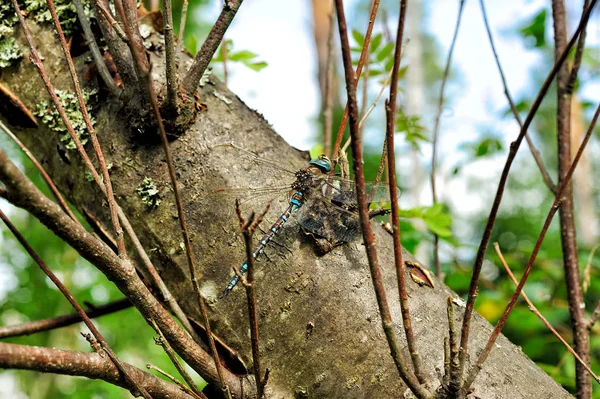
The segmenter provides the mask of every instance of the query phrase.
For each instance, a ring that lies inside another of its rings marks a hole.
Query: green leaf
[[[364,44],[364,36],[362,33],[355,29],[356,30],[352,30],[352,34],[353,38],[360,47],[362,47]]]
[[[376,58],[377,62],[381,62],[389,57],[392,53],[394,49],[394,44],[392,43],[388,43],[377,53]]]
[[[228,56],[229,60],[234,61],[249,61],[257,57],[257,54],[252,52],[248,50],[240,50],[240,51],[233,53],[232,53]]]
[[[378,76],[384,73],[383,72],[383,71],[379,69],[369,69],[368,74],[369,72],[369,77],[373,77]]]
[[[532,38],[534,39],[534,48],[540,48],[546,45],[545,35],[546,29],[546,23],[547,13],[546,9],[542,9],[537,15],[536,14],[530,24],[520,29],[520,33],[527,39]]]
[[[251,69],[258,72],[259,71],[263,69],[268,65],[266,62],[262,61],[261,62],[247,63],[245,61],[244,65],[245,65]]]
[[[370,48],[369,50],[371,54],[373,54],[378,50],[381,43],[383,37],[381,33],[379,33],[372,37],[370,44]]]

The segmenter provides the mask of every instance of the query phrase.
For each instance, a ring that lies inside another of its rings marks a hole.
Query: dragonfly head
[[[330,173],[332,170],[332,162],[325,154],[321,154],[318,158],[312,159],[309,164],[315,166],[320,169],[321,172],[326,173]]]

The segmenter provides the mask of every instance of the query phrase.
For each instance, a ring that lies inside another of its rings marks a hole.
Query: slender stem
[[[170,380],[188,394],[193,397],[197,399],[202,399],[207,397],[203,393],[201,397],[195,393],[187,386],[168,373],[158,367],[149,363],[145,366],[150,370],[154,370],[157,372]]]
[[[266,384],[267,376],[263,381],[262,376],[260,357],[260,343],[257,310],[256,297],[254,283],[254,260],[252,242],[252,237],[256,229],[270,208],[270,202],[265,208],[262,213],[255,217],[253,212],[246,222],[243,216],[238,201],[236,201],[236,209],[245,243],[247,264],[248,268],[246,277],[242,279],[246,291],[251,337],[251,342],[253,361],[253,365],[257,389],[257,398],[262,399],[264,394],[264,388]]]
[[[395,334],[394,327],[384,290],[380,266],[378,261],[373,234],[369,221],[364,178],[362,150],[362,140],[358,133],[358,109],[356,99],[356,81],[352,65],[345,16],[343,6],[343,0],[335,0],[343,59],[348,100],[348,112],[350,123],[350,130],[352,138],[353,164],[355,179],[360,223],[372,280],[381,317],[382,324],[394,362],[403,381],[418,398],[428,398],[432,395],[421,385],[415,376],[407,367],[399,348],[397,339]]]
[[[4,338],[28,335],[60,328],[78,323],[83,320],[78,313],[74,313],[66,315],[23,323],[18,325],[0,327],[0,338]],[[90,319],[117,312],[132,306],[130,301],[126,298],[121,299],[98,306],[93,306],[86,310],[86,313]]]
[[[478,282],[485,254],[491,235],[493,227],[502,198],[510,169],[522,141],[529,127],[559,68],[565,61],[571,48],[573,47],[580,33],[582,28],[587,22],[594,6],[597,0],[592,0],[592,4],[586,11],[582,17],[575,33],[558,60],[556,62],[543,84],[524,122],[517,139],[511,144],[509,153],[503,170],[500,179],[494,200],[477,253],[472,275],[461,331],[460,356],[461,375],[464,371],[468,349],[468,343],[470,323],[478,288]]]
[[[104,179],[111,219],[116,236],[119,256],[123,258],[127,257],[124,239],[117,212],[117,206],[108,170],[101,147],[99,143],[84,101],[83,95],[75,67],[63,32],[54,7],[53,0],[46,0],[48,6],[57,32],[59,37],[62,49],[68,64],[69,70],[78,100],[81,112],[92,142],[94,151],[98,160],[102,174]]]
[[[505,324],[521,293],[529,275],[532,269],[538,253],[549,227],[553,217],[561,205],[564,199],[564,194],[569,186],[573,173],[592,134],[598,118],[600,115],[600,103],[597,108],[589,128],[565,177],[561,180],[558,193],[550,209],[521,279],[503,313],[490,336],[484,350],[471,368],[463,386],[463,393],[469,389],[483,365],[489,354],[494,346],[496,340]]]
[[[84,10],[81,0],[72,0],[77,13],[78,19],[80,23],[88,46],[92,54],[92,57],[102,79],[112,94],[117,96],[120,94],[121,90],[115,83],[105,63],[90,26],[90,22],[86,16]]]
[[[335,84],[334,80],[335,76],[334,72],[335,60],[335,43],[334,39],[335,27],[335,11],[332,7],[329,18],[329,30],[327,44],[327,54],[326,69],[325,90],[323,112],[323,134],[324,154],[331,157],[331,139],[333,124],[334,88]]]
[[[574,346],[577,352],[586,362],[590,363],[590,340],[584,308],[585,304],[581,283],[574,211],[573,185],[569,183],[564,186],[559,213],[559,223],[562,249],[564,274]],[[572,162],[571,139],[572,141],[571,120],[572,96],[567,93],[571,77],[576,78],[576,76],[570,76],[568,63],[564,63],[558,71],[556,79],[556,108],[557,149],[558,180],[561,185]],[[554,54],[556,60],[567,45],[567,16],[564,2],[560,0],[552,0],[552,9],[555,47]],[[587,370],[576,362],[575,378],[577,395],[578,399],[590,399],[592,394],[591,382]],[[585,25],[580,32],[578,46],[583,44],[582,36],[585,32]]]
[[[371,9],[367,30],[365,34],[365,38],[356,70],[355,79],[356,80],[355,84],[357,85],[362,73],[363,66],[366,58],[368,55],[368,50],[377,13],[379,6],[380,0],[374,0]],[[333,157],[337,158],[339,153],[341,144],[348,120],[349,116],[349,103],[347,102],[342,119],[339,126],[332,154]]]
[[[569,95],[569,96],[573,94],[574,89],[580,67],[582,62],[583,52],[585,48],[585,41],[587,30],[587,25],[582,31],[578,42],[571,69],[567,83],[565,89],[565,94]],[[589,0],[584,0],[583,7],[583,12],[589,6],[590,2]]]
[[[100,11],[102,15],[114,30],[116,34],[123,42],[128,43],[130,41],[126,34],[122,29],[118,22],[114,19],[111,13],[105,4],[102,3],[102,1],[97,1],[97,6]]]
[[[171,0],[163,0],[164,12],[164,27],[165,47],[166,69],[167,96],[165,105],[166,109],[176,113],[178,106],[178,100],[179,84],[177,74],[177,61],[175,41],[173,30],[173,21]]]
[[[523,128],[523,123],[514,102],[508,87],[508,84],[496,50],[490,25],[489,24],[485,7],[484,0],[480,0],[480,7],[490,44],[501,79],[505,94],[511,110],[520,128]],[[546,184],[553,193],[556,194],[557,188],[546,168],[541,157],[532,140],[528,133],[525,138],[536,163]]]
[[[214,340],[210,325],[210,320],[209,320],[204,299],[200,293],[199,286],[196,290],[199,299],[199,303],[202,316],[207,335],[212,356],[216,366],[220,385],[223,394],[226,398],[231,399],[231,393],[224,379],[222,367],[217,349]]]
[[[408,295],[406,291],[405,269],[401,246],[401,232],[399,222],[399,211],[396,173],[394,140],[396,107],[397,99],[398,77],[402,52],[402,44],[406,12],[407,0],[401,1],[395,47],[394,60],[391,79],[389,100],[386,105],[386,128],[387,154],[387,171],[391,204],[394,253],[395,263],[403,324],[415,375],[421,384],[425,384],[426,378],[422,370],[420,358],[415,341],[408,304]]]
[[[140,386],[137,381],[132,378],[110,347],[100,332],[90,320],[83,309],[65,286],[47,266],[44,262],[10,221],[6,215],[0,209],[0,218],[17,239],[31,257],[61,292],[77,312],[83,321],[100,344],[102,348],[111,359],[115,366],[124,376],[128,383],[128,388],[132,394],[139,392],[147,399],[152,399],[143,386]]]
[[[447,384],[446,388],[448,391],[449,397],[453,397],[459,394],[461,384],[461,380],[459,359],[458,336],[456,325],[453,301],[452,297],[448,296],[447,301],[447,311],[449,327],[449,335],[448,339],[449,353],[449,360],[448,375],[444,377],[447,379]]]
[[[223,82],[227,87],[228,77],[227,62],[228,60],[227,55],[228,51],[227,46],[227,42],[224,38],[221,43],[221,52],[223,67]]]
[[[565,340],[553,327],[535,306],[526,294],[525,291],[521,291],[521,295],[526,302],[529,308],[552,333],[565,347],[575,358],[590,374],[596,382],[600,383],[600,377],[597,376],[586,363]],[[518,287],[518,282],[506,261],[499,247],[498,243],[494,243],[494,248],[504,268],[514,285]]]
[[[180,56],[183,49],[184,43],[184,35],[187,16],[188,4],[188,0],[184,0],[183,3],[182,7],[180,23],[178,35],[177,46],[177,53],[178,57]]]
[[[159,338],[155,338],[156,344],[161,346],[179,373],[186,382],[193,393],[202,398],[206,398],[206,397],[197,386],[180,362],[171,346],[169,344],[163,333],[153,320],[150,321],[155,331],[159,334]],[[176,381],[173,377],[172,379]]]
[[[230,1],[225,1],[222,11],[212,28],[208,36],[194,60],[182,83],[182,89],[189,95],[194,94],[204,72],[208,66],[214,54],[222,41],[225,34],[241,5],[243,0],[232,0]]]

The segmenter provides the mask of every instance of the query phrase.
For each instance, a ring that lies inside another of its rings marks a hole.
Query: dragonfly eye
[[[327,173],[331,172],[332,168],[332,163],[331,161],[326,155],[322,154],[318,158],[310,160],[310,164],[315,166],[319,168],[322,172]]]

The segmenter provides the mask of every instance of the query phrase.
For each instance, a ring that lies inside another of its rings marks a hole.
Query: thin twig
[[[393,236],[394,255],[403,324],[408,347],[415,375],[421,384],[425,384],[426,378],[421,367],[421,363],[414,336],[408,304],[408,295],[406,291],[405,269],[401,245],[401,232],[399,222],[399,211],[395,159],[394,136],[398,81],[398,74],[400,66],[407,0],[401,0],[395,48],[389,99],[386,103],[386,121],[387,163],[388,167],[387,171],[391,204]]]
[[[184,0],[183,3],[182,7],[180,23],[178,35],[177,46],[177,54],[179,58],[183,50],[184,42],[184,35],[187,16],[188,4],[188,0]]]
[[[166,67],[167,96],[165,106],[167,110],[176,114],[178,107],[178,102],[179,84],[177,74],[177,62],[176,49],[173,28],[173,21],[171,0],[163,0],[164,14],[165,59]]]
[[[217,20],[213,26],[208,36],[194,60],[182,83],[182,89],[189,95],[194,94],[204,72],[208,66],[213,56],[223,39],[224,35],[234,18],[243,0],[233,0],[229,1],[225,1],[223,8]]]
[[[587,22],[594,6],[597,0],[592,0],[592,4],[586,11],[582,17],[573,37],[562,54],[556,62],[543,84],[524,122],[517,139],[511,144],[509,153],[499,181],[498,188],[494,200],[477,253],[472,275],[461,331],[460,356],[460,360],[461,374],[463,374],[468,350],[468,343],[470,323],[478,288],[478,282],[485,254],[491,235],[491,234],[502,198],[510,169],[522,141],[530,125],[558,70],[565,61],[571,48],[573,47],[582,28]]]
[[[331,157],[331,138],[333,125],[333,112],[334,88],[335,84],[334,80],[335,76],[334,72],[335,60],[335,43],[334,39],[335,25],[335,9],[332,7],[329,17],[329,30],[327,44],[326,78],[325,81],[325,90],[323,110],[323,134],[324,154]]]
[[[227,40],[223,39],[221,43],[221,52],[223,68],[223,83],[224,83],[226,87],[228,82],[228,77],[227,62],[228,60],[227,55],[228,51],[227,44]]]
[[[348,112],[350,123],[350,130],[352,138],[353,166],[356,184],[357,198],[360,222],[373,284],[378,305],[383,328],[394,362],[403,381],[418,398],[428,398],[432,395],[423,387],[419,383],[416,377],[407,367],[399,348],[390,312],[384,290],[380,266],[378,261],[372,229],[369,222],[364,176],[362,150],[362,140],[358,132],[358,109],[356,99],[356,81],[352,64],[345,17],[343,6],[343,0],[335,0],[345,75],[348,103]]]
[[[127,257],[123,233],[117,212],[117,206],[113,191],[112,185],[105,159],[90,118],[85,102],[75,67],[63,32],[54,7],[53,0],[46,0],[48,6],[53,19],[54,24],[59,37],[62,49],[68,64],[69,70],[78,100],[80,109],[93,146],[94,151],[98,160],[104,180],[111,219],[116,236],[119,256],[123,258]]]
[[[445,389],[446,388],[449,397],[454,397],[459,393],[461,385],[461,380],[459,359],[458,336],[456,325],[453,301],[452,297],[448,296],[447,301],[447,312],[449,327],[448,329],[449,333],[448,339],[449,353],[449,358],[448,375],[444,375],[444,377],[447,381]]]
[[[154,320],[150,320],[151,323],[155,331],[159,334],[159,338],[155,338],[155,343],[163,348],[165,352],[179,373],[186,382],[193,393],[198,396],[202,398],[206,398],[206,397],[197,386],[189,374],[178,359],[173,349],[169,344],[161,330],[158,327]]]
[[[78,313],[74,313],[66,315],[23,323],[18,325],[0,327],[0,338],[4,338],[28,335],[51,330],[68,326],[78,323],[82,320]],[[131,302],[126,298],[114,301],[102,305],[90,307],[85,311],[90,319],[117,312],[132,306]]]
[[[600,379],[582,359],[554,328],[535,306],[526,294],[525,291],[521,291],[521,295],[528,305],[529,308],[552,333],[566,348],[575,358],[590,374],[596,382],[600,383]],[[496,252],[505,270],[514,284],[518,287],[518,282],[506,261],[497,242],[493,244]]]
[[[432,193],[432,199],[434,205],[438,203],[437,188],[436,189],[437,166],[438,141],[441,115],[443,109],[445,89],[449,73],[455,46],[457,41],[459,29],[461,24],[465,0],[461,0],[459,4],[458,14],[451,44],[449,50],[444,71],[441,85],[437,111],[434,126],[432,141],[431,176],[430,180]],[[436,274],[439,278],[442,278],[442,274],[439,256],[439,236],[434,232],[434,246],[433,251]]]
[[[121,40],[126,43],[129,43],[129,39],[117,21],[113,17],[111,13],[101,1],[96,2],[98,8],[103,16],[114,30],[114,31]]]
[[[129,389],[134,396],[136,392],[140,392],[146,399],[152,399],[145,388],[139,385],[137,381],[132,378],[110,347],[100,332],[90,320],[83,309],[65,286],[47,266],[26,240],[10,221],[6,215],[0,209],[0,218],[9,229],[31,257],[36,263],[50,279],[74,308],[80,316],[86,325],[100,344],[103,349],[111,359],[115,365],[128,381]]]
[[[355,74],[353,74],[356,81],[355,84],[358,85],[362,72],[363,67],[365,60],[368,55],[368,50],[377,13],[379,6],[380,0],[374,0],[371,9],[367,30],[365,34],[365,38],[356,70]],[[349,116],[349,99],[347,101],[343,116],[339,126],[332,154],[333,157],[338,158],[341,144]]]
[[[561,182],[558,193],[551,207],[535,245],[522,277],[503,313],[490,336],[485,348],[479,357],[476,363],[471,368],[463,386],[463,392],[469,389],[483,365],[493,347],[495,342],[506,322],[510,313],[513,309],[531,271],[540,248],[554,215],[558,210],[563,199],[563,195],[566,189],[569,185],[574,171],[592,134],[598,118],[600,115],[600,105],[599,103],[593,118],[588,130],[575,156],[567,173]]]
[[[263,218],[270,208],[270,202],[261,213],[256,218],[253,212],[247,220],[243,218],[239,204],[236,200],[236,209],[245,243],[247,264],[248,268],[246,278],[242,280],[246,291],[251,337],[251,342],[253,361],[253,365],[257,389],[257,398],[262,399],[264,394],[264,389],[268,377],[262,378],[260,358],[260,345],[257,310],[254,282],[254,260],[252,242],[252,237],[257,227],[261,222]]]
[[[79,223],[78,219],[75,216],[50,177],[43,167],[30,151],[4,123],[0,120],[0,128],[12,139],[31,161],[38,170],[60,205],[63,210],[66,213],[75,221]]]
[[[485,7],[484,0],[480,0],[480,6],[483,18],[490,44],[501,79],[505,94],[511,110],[520,128],[524,127],[520,116],[508,87],[508,84],[496,50],[490,25],[489,24]],[[528,133],[525,138],[535,161],[539,169],[546,184],[553,193],[556,194],[557,188],[546,168],[541,157],[532,140]]]
[[[195,393],[189,388],[184,384],[182,383],[173,376],[158,367],[148,363],[147,365],[146,363],[146,368],[150,370],[154,370],[170,380],[191,396],[197,399],[202,399],[207,397],[205,395],[201,396],[200,396]]]
[[[214,339],[210,325],[210,320],[209,320],[203,296],[199,293],[199,288],[196,283],[196,292],[198,296],[200,308],[209,343],[210,350],[217,369],[220,385],[221,390],[226,398],[231,399],[231,393],[223,377],[223,372],[221,363],[219,355],[215,344]]]
[[[584,27],[580,35],[576,50],[573,61],[569,78],[566,85],[565,93],[569,96],[573,94],[574,89],[578,74],[582,61],[583,54],[585,47],[585,42],[587,30],[587,27]],[[583,10],[584,12],[588,6],[589,8],[590,1],[588,0],[584,0]]]
[[[90,22],[86,16],[84,10],[81,0],[72,0],[77,13],[78,19],[82,28],[85,38],[95,64],[102,79],[108,88],[110,93],[116,96],[120,94],[121,90],[115,83],[105,63],[90,26]]]

